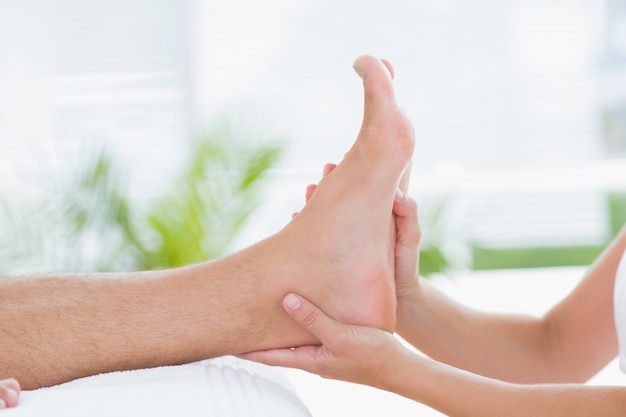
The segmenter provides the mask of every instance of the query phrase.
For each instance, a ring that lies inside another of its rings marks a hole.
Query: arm
[[[413,267],[419,243],[419,229],[415,207],[403,206],[395,206],[398,229],[398,243],[396,251],[396,278],[398,303],[396,332],[427,355],[439,361],[479,374],[512,382],[583,382],[596,373],[617,354],[617,345],[613,316],[613,288],[615,273],[626,244],[626,227],[591,267],[578,287],[562,301],[542,317],[494,314],[477,311],[460,304],[439,291],[427,282],[419,280]]]
[[[450,416],[499,416],[508,415],[541,417],[578,416],[622,416],[626,409],[626,387],[596,387],[572,384],[543,384],[525,385],[508,383],[475,375],[410,353],[405,350],[385,374],[381,375],[381,384],[383,388],[428,405]],[[408,381],[401,384],[397,381]]]
[[[563,385],[525,385],[508,383],[475,375],[412,353],[390,334],[377,329],[347,325],[331,319],[309,302],[291,293],[284,300],[284,307],[297,323],[301,325],[322,342],[322,346],[310,346],[245,354],[241,357],[273,365],[295,367],[330,378],[368,385],[402,395],[436,409],[452,417],[471,416],[493,417],[507,415],[543,417],[612,416],[623,416],[626,409],[626,387],[595,387],[571,384]]]

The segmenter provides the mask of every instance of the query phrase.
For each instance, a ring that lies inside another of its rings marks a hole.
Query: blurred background
[[[523,268],[589,264],[626,220],[626,3],[619,0],[366,0],[355,1],[307,0],[54,0],[0,0],[0,271],[7,274],[51,270],[116,270],[174,266],[222,255],[254,242],[280,229],[303,204],[305,185],[318,181],[324,162],[338,162],[356,137],[362,116],[362,87],[351,66],[357,55],[371,54],[389,59],[395,65],[398,100],[414,123],[417,138],[411,193],[418,200],[424,236],[421,272]]]

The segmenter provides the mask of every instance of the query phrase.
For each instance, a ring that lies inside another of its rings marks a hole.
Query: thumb
[[[330,318],[318,308],[307,300],[295,294],[288,294],[283,301],[283,306],[291,317],[299,324],[313,335],[323,344],[332,343],[333,337],[336,333],[341,331],[342,324]]]
[[[412,162],[409,162],[409,163],[401,178],[400,182],[399,187],[405,194],[408,193],[411,176]]]

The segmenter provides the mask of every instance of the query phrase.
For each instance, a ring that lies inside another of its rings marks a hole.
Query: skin
[[[623,416],[626,409],[626,387],[597,387],[573,383],[596,372],[616,354],[616,338],[612,316],[612,288],[617,264],[626,244],[626,232],[622,231],[591,268],[577,288],[543,317],[538,318],[492,315],[468,309],[419,282],[416,272],[420,232],[415,201],[400,194],[394,204],[398,233],[396,268],[398,299],[398,328],[402,335],[420,349],[424,346],[433,350],[430,354],[449,360],[454,366],[415,353],[408,349],[391,333],[377,329],[346,324],[331,318],[312,303],[297,294],[288,294],[283,301],[283,306],[295,321],[320,340],[322,344],[250,353],[242,357],[268,364],[299,368],[325,377],[368,385],[395,393],[425,404],[453,417],[462,416]],[[465,351],[445,347],[460,342]],[[545,380],[570,381],[561,383],[546,383]],[[435,353],[437,346],[444,351]],[[462,370],[461,366],[474,371]]]
[[[490,314],[470,309],[456,302],[424,281],[406,276],[398,279],[398,321],[397,332],[421,351],[434,359],[478,374],[511,382],[528,383],[555,382],[585,382],[617,356],[618,346],[614,320],[613,291],[615,277],[621,256],[626,248],[626,229],[623,229],[589,269],[579,285],[560,302],[541,317]]]
[[[19,397],[21,390],[20,384],[14,379],[7,379],[3,380],[0,380],[0,409],[4,409],[17,406],[18,405]]]
[[[394,196],[400,184],[405,185],[414,143],[412,126],[396,105],[392,81],[393,71],[388,62],[364,55],[356,60],[355,69],[363,81],[365,101],[363,122],[356,141],[341,163],[323,179],[301,213],[279,232],[248,248],[225,258],[177,269],[116,274],[64,274],[0,279],[0,377],[17,377],[25,390],[47,386],[98,373],[184,363],[228,354],[316,343],[320,341],[286,315],[279,301],[288,293],[295,292],[306,295],[336,319],[388,330],[395,328],[396,308],[394,269],[395,226],[392,211]]]

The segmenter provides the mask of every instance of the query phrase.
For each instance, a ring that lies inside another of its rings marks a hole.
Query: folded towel
[[[77,380],[57,386],[31,391],[24,391],[18,408],[1,411],[1,417],[29,416],[64,417],[115,417],[136,416],[167,417],[173,416],[198,417],[212,416],[242,417],[269,416],[310,417],[311,413],[296,393],[294,388],[280,370],[231,357],[222,357],[190,364],[102,374]]]

